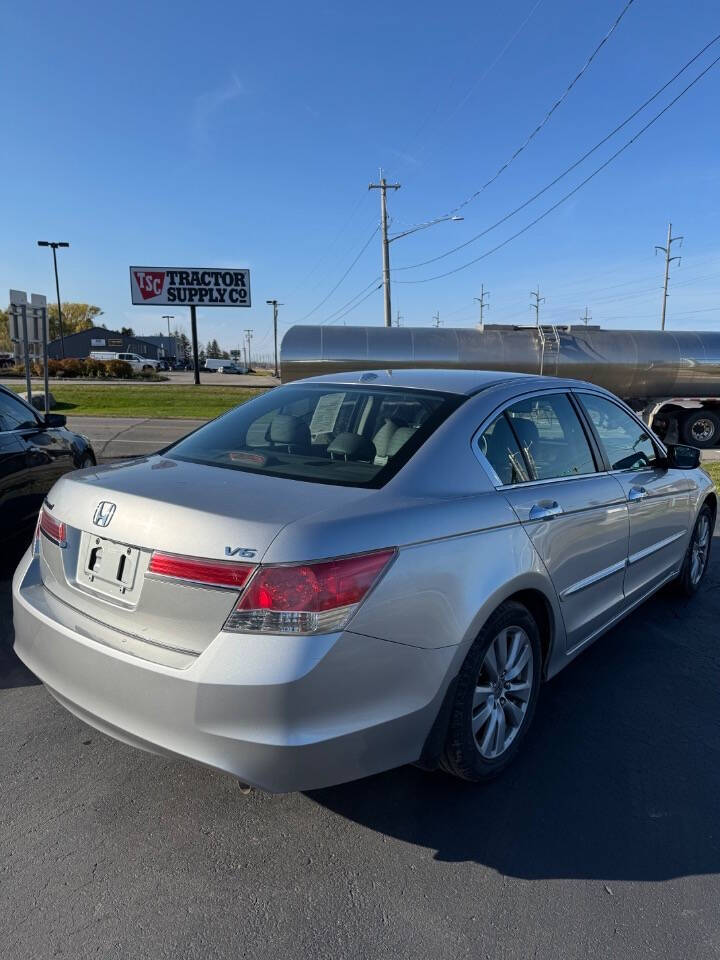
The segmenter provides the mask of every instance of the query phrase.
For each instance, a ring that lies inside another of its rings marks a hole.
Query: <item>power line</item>
[[[478,78],[471,85],[461,100],[446,115],[437,129],[442,129],[464,104],[474,91],[491,73],[527,25],[539,6],[542,0],[536,0],[529,12],[515,31],[506,42],[494,59]],[[405,157],[409,155],[409,150],[421,155],[427,147],[413,150],[413,146],[430,123],[440,111],[440,104],[438,103],[433,110],[427,114],[409,143],[407,150],[401,154],[401,162],[407,164]]]
[[[528,199],[488,227],[468,240],[441,254],[417,263],[394,268],[395,272],[413,269],[433,263],[445,258],[477,241],[510,219],[553,187],[582,163],[636,117],[671,85],[696,61],[712,46],[720,40],[720,34],[718,34],[687,62],[662,86],[624,120],[554,179]]]
[[[325,297],[311,310],[300,319],[297,323],[302,323],[326,303],[344,281],[367,249],[378,230],[379,226],[376,225],[371,234],[355,258],[339,280]]]
[[[381,277],[377,276],[368,284],[361,289],[356,295],[352,297],[327,317],[321,323],[325,323],[332,322],[336,315],[341,313],[356,300],[372,287],[374,289],[376,284],[381,281]]]
[[[452,275],[461,271],[496,252],[532,228],[574,195],[614,161],[652,126],[700,80],[720,61],[720,56],[714,60],[672,100],[619,149],[582,181],[571,190],[524,227],[494,247],[470,261],[444,273],[430,277],[406,281],[396,281],[400,283],[413,284],[425,283]]]
[[[356,303],[338,316],[334,317],[334,319],[326,321],[326,323],[331,324],[335,323],[347,315],[352,312],[373,294],[382,287],[382,283],[374,281],[375,286],[370,290]]]
[[[501,166],[494,175],[477,190],[451,211],[449,213],[455,213],[477,198],[485,189],[498,179],[501,175],[526,148],[549,121],[553,114],[567,98],[574,87],[586,72],[597,55],[616,30],[634,0],[628,0],[610,28],[593,51],[583,66],[561,95],[554,103],[540,122],[515,151]]]

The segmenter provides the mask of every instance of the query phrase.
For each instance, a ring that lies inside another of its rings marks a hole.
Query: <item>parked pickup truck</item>
[[[90,358],[104,361],[121,360],[130,364],[134,372],[146,370],[156,371],[159,365],[159,361],[148,358],[143,358],[134,353],[103,351],[91,351]]]

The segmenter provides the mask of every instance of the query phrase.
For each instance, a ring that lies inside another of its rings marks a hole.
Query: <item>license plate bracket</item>
[[[83,550],[81,571],[85,584],[101,592],[121,598],[132,592],[136,579],[140,553],[138,549],[103,538],[89,535]]]

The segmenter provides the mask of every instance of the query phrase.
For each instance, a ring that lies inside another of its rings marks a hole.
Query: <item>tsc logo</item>
[[[134,271],[135,280],[144,301],[158,296],[162,294],[166,273],[157,271]]]

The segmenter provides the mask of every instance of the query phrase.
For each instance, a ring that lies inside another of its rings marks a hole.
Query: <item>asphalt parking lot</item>
[[[715,557],[700,595],[690,604],[665,591],[622,623],[544,688],[527,750],[503,778],[482,789],[410,767],[335,788],[291,796],[243,795],[232,778],[183,762],[163,759],[131,749],[86,727],[57,705],[11,653],[12,635],[8,580],[0,584],[0,898],[0,956],[19,960],[43,958],[410,958],[669,958],[703,960],[720,956],[720,643],[720,537],[715,539]]]

